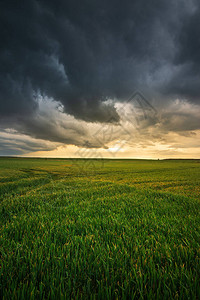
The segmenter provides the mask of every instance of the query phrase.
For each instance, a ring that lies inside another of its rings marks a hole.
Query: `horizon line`
[[[38,156],[26,156],[8,155],[0,155],[0,158],[14,158],[37,159],[71,159],[76,160],[74,159],[85,160],[156,160],[154,161],[163,160],[200,160],[200,158],[133,158],[113,157],[101,157],[103,158],[95,157],[84,157],[60,157]]]

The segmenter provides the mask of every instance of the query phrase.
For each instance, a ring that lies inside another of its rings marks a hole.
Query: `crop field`
[[[5,299],[191,299],[200,299],[200,160],[90,160],[56,159],[0,158],[0,298]]]

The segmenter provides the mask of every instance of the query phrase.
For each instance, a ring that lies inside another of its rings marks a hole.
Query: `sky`
[[[0,61],[0,155],[9,156],[108,158],[200,158],[200,2],[196,0],[153,0],[149,1],[139,0],[72,0],[28,0],[20,1],[2,0],[0,4],[0,26],[1,30]]]

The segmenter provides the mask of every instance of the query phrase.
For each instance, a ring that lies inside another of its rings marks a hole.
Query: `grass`
[[[128,160],[106,160],[34,159],[0,158],[0,167],[0,296],[4,299],[190,299],[200,299],[200,287],[199,283],[200,273],[200,160],[166,160],[162,161]]]

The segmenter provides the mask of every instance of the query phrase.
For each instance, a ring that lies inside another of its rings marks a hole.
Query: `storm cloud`
[[[143,90],[157,107],[167,107],[171,100],[181,99],[195,105],[200,104],[200,37],[200,3],[196,0],[172,0],[150,1],[138,0],[132,1],[106,0],[98,1],[62,0],[56,1],[46,0],[10,1],[1,1],[0,8],[0,21],[1,31],[0,54],[0,125],[5,128],[14,128],[19,132],[36,138],[69,144],[83,145],[88,135],[87,130],[78,126],[55,120],[55,116],[62,119],[65,114],[79,120],[87,122],[120,122],[120,116],[117,111],[115,103],[126,101],[134,90]],[[39,99],[48,99],[55,103],[54,108],[55,114],[41,113]],[[177,122],[170,121],[166,127],[177,131]],[[181,127],[187,127],[182,118],[182,123]],[[191,125],[189,130],[196,126],[196,119],[195,126]],[[64,129],[70,131],[67,135]],[[92,143],[95,148],[99,146]]]

